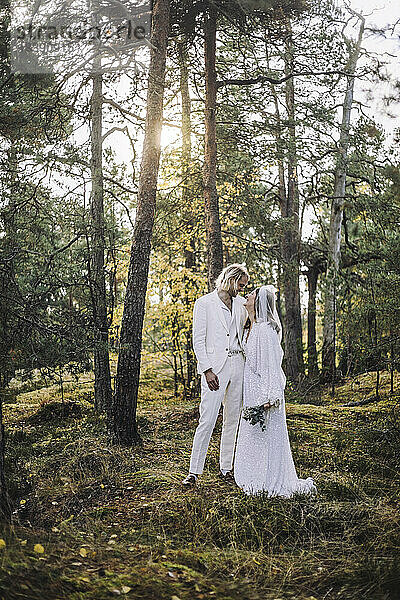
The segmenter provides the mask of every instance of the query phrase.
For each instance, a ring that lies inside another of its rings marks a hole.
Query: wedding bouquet
[[[266,428],[266,424],[265,422],[266,418],[266,414],[265,410],[263,406],[257,407],[244,407],[243,412],[243,418],[247,421],[252,425],[259,424],[263,432]]]

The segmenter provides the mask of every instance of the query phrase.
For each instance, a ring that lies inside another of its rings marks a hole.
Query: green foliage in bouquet
[[[263,432],[266,428],[266,424],[265,422],[266,418],[266,414],[265,410],[263,406],[257,407],[245,407],[243,410],[243,418],[248,421],[252,425],[259,424]]]

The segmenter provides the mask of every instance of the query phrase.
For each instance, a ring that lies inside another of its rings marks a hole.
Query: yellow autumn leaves
[[[42,544],[38,543],[36,543],[33,549],[35,553],[40,554],[44,554],[45,550]],[[0,538],[0,550],[4,549],[7,545],[4,539]],[[21,546],[26,546],[27,544],[27,540],[21,540],[21,543],[20,541]]]

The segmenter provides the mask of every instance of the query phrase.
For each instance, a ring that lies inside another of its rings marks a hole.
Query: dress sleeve
[[[286,383],[286,378],[282,368],[283,353],[277,333],[270,324],[266,322],[254,324],[255,329],[254,332],[256,345],[252,363],[248,366],[258,378],[258,391],[256,404],[260,406],[267,403],[276,406],[280,404],[284,397],[284,391]]]

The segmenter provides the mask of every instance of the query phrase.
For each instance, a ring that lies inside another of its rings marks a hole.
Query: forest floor
[[[144,370],[139,405],[139,422],[143,445],[122,449],[108,444],[104,420],[93,411],[93,386],[90,375],[64,385],[64,406],[57,386],[45,386],[43,381],[15,383],[4,403],[7,442],[7,471],[14,510],[14,525],[0,534],[0,598],[35,600],[102,600],[114,598],[168,600],[265,600],[400,599],[400,518],[399,505],[400,477],[399,380],[396,395],[389,396],[389,374],[383,374],[380,400],[364,406],[346,407],[345,403],[362,400],[374,393],[373,374],[360,375],[339,385],[334,399],[327,390],[306,398],[289,393],[287,407],[288,426],[294,459],[300,477],[313,476],[318,489],[317,498],[299,497],[288,500],[248,496],[218,479],[218,448],[221,419],[213,437],[204,474],[195,490],[185,490],[180,483],[188,468],[192,438],[196,424],[198,401],[188,403],[174,397],[166,371],[148,365]]]

